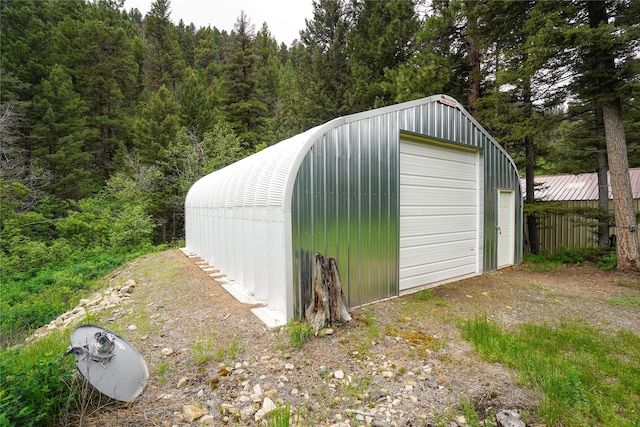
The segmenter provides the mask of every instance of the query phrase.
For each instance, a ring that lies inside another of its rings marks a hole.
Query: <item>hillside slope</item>
[[[329,425],[350,419],[351,425],[417,425],[461,419],[461,402],[473,403],[481,418],[486,412],[512,408],[534,415],[538,399],[533,391],[519,386],[508,368],[481,360],[461,337],[455,321],[483,314],[510,328],[524,322],[557,322],[564,318],[584,319],[605,330],[629,329],[640,335],[640,308],[611,306],[604,299],[640,292],[615,285],[617,281],[638,278],[581,267],[569,267],[555,273],[534,273],[521,268],[509,269],[353,310],[354,321],[334,328],[333,334],[309,339],[299,350],[292,345],[288,329],[270,331],[248,310],[252,307],[239,303],[178,249],[140,257],[110,275],[110,286],[120,286],[132,278],[136,283],[134,290],[121,305],[92,315],[90,322],[113,330],[132,343],[140,352],[149,366],[150,378],[143,394],[128,405],[90,399],[83,414],[69,417],[68,424],[124,426],[223,425],[256,425],[256,413],[266,405],[289,403],[293,414],[301,420],[299,426]]]

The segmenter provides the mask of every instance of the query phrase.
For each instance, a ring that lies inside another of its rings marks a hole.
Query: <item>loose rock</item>
[[[239,415],[239,411],[237,407],[232,404],[227,403],[223,403],[221,404],[220,405],[220,411],[222,415]]]
[[[263,400],[262,406],[255,414],[255,421],[257,422],[261,421],[264,417],[274,410],[276,407],[275,403],[269,398],[268,397]]]
[[[240,411],[240,417],[243,421],[244,420],[248,419],[254,415],[256,411],[256,408],[252,405],[248,405],[250,406],[243,407]]]
[[[499,427],[526,427],[526,424],[521,420],[520,415],[517,410],[504,410],[496,414],[496,420]]]
[[[187,377],[181,377],[178,381],[176,387],[176,388],[180,389],[181,388],[185,385],[186,385],[189,380],[189,378]]]
[[[208,411],[204,408],[198,406],[192,405],[183,405],[183,412],[187,420],[191,422],[198,419],[204,415],[208,414]]]
[[[426,385],[430,388],[436,388],[438,387],[438,383],[435,379],[431,378],[432,379],[427,380]]]
[[[205,425],[214,425],[215,423],[215,418],[211,415],[205,415],[200,418],[200,424],[204,426]]]

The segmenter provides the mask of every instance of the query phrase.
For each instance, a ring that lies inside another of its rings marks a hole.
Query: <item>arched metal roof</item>
[[[204,177],[196,182],[190,189],[187,195],[185,203],[186,207],[231,208],[252,206],[256,207],[279,206],[283,204],[287,181],[290,177],[296,157],[301,153],[309,139],[317,131],[316,127],[267,148]]]
[[[193,185],[186,196],[185,207],[186,249],[197,254],[205,261],[225,273],[236,291],[241,291],[251,300],[265,304],[265,311],[274,318],[273,325],[286,323],[292,316],[293,299],[292,220],[292,197],[300,167],[319,141],[335,141],[335,148],[342,139],[359,140],[363,145],[377,132],[382,132],[388,140],[399,137],[399,131],[408,131],[440,140],[483,148],[487,172],[483,180],[485,186],[517,186],[517,170],[508,154],[456,101],[443,95],[429,97],[339,118],[283,141],[202,178]],[[485,269],[494,269],[495,257],[486,257]],[[495,214],[485,215],[485,222],[493,224]],[[495,189],[484,193],[493,198]],[[495,247],[495,242],[487,242],[486,247]]]

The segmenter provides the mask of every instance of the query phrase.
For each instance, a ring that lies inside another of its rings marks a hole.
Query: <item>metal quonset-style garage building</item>
[[[302,318],[311,297],[312,255],[316,252],[336,258],[347,302],[353,307],[490,271],[520,262],[522,258],[522,201],[519,177],[512,159],[458,102],[442,94],[422,99],[339,118],[288,139],[202,178],[193,185],[186,198],[186,251],[193,252],[226,274],[229,281],[226,289],[248,300],[265,304],[253,311],[270,326],[278,326],[293,318]]]

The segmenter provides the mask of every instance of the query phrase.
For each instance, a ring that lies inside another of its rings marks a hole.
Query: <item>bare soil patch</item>
[[[424,426],[454,421],[461,413],[460,402],[473,402],[481,416],[491,410],[518,409],[532,426],[540,422],[536,418],[537,392],[518,383],[517,375],[505,367],[482,360],[460,336],[459,321],[485,315],[510,329],[531,322],[553,324],[566,320],[581,320],[610,333],[625,329],[640,335],[640,308],[611,305],[611,299],[640,294],[639,290],[619,285],[640,282],[639,275],[600,271],[594,268],[568,266],[551,273],[534,272],[520,266],[437,287],[432,290],[393,299],[352,310],[353,321],[336,327],[331,335],[309,339],[299,350],[291,346],[287,330],[270,331],[250,311],[251,306],[238,302],[178,249],[141,257],[111,274],[110,286],[122,285],[131,278],[137,282],[134,291],[122,306],[96,314],[91,321],[119,333],[139,350],[149,366],[150,378],[143,394],[130,404],[117,403],[87,410],[81,418],[69,417],[69,424],[123,426],[200,426],[203,419],[190,420],[184,405],[193,405],[209,415],[211,425],[257,425],[254,414],[267,396],[275,402],[289,402],[298,425],[309,426],[338,424],[388,426],[397,425]]]

